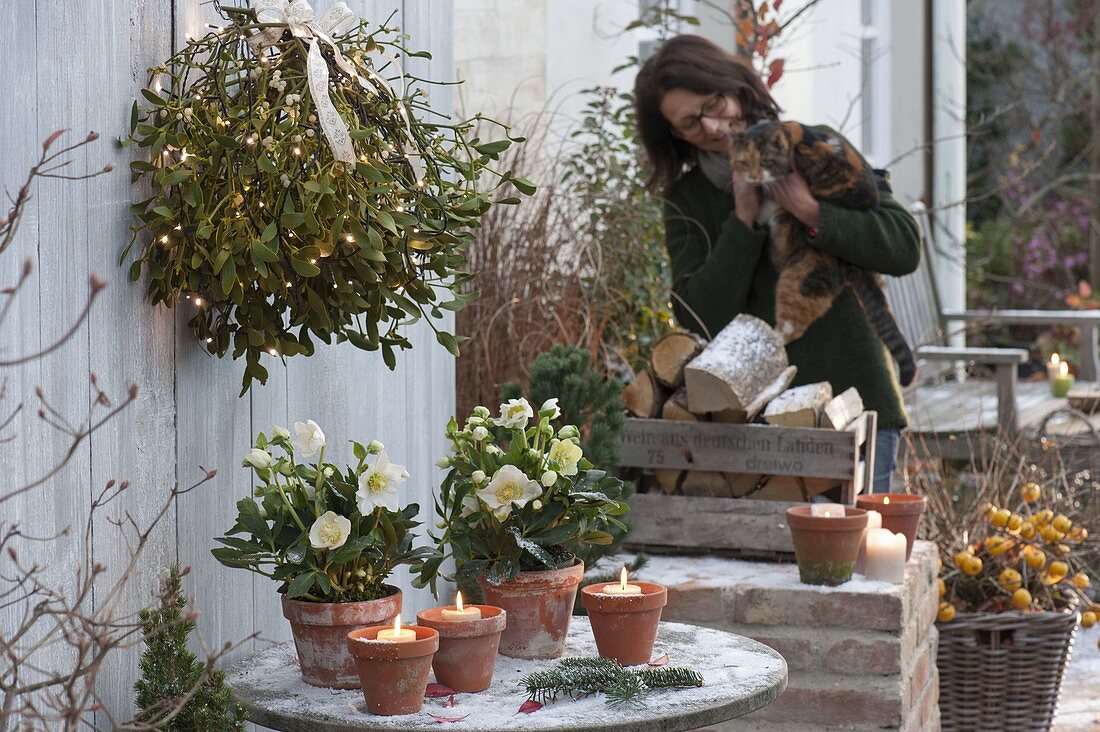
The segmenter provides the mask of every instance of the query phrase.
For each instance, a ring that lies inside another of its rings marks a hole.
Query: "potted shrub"
[[[585,567],[575,552],[590,545],[610,544],[614,539],[607,529],[625,527],[618,518],[628,511],[621,481],[594,467],[583,456],[577,428],[568,424],[557,430],[552,423],[561,416],[555,399],[547,399],[536,414],[526,399],[518,398],[502,404],[499,417],[491,418],[488,408],[477,406],[461,428],[453,418],[445,429],[453,452],[439,463],[449,469],[435,505],[443,532],[435,538],[439,552],[421,565],[417,586],[434,585],[442,563],[448,556],[455,559],[456,574],[445,578],[480,584],[487,603],[505,609],[508,620],[499,647],[503,655],[521,658],[555,658],[562,654],[574,600]]]
[[[399,506],[399,489],[409,476],[404,466],[391,463],[380,441],[365,445],[352,441],[356,463],[343,469],[324,461],[326,437],[313,420],[295,423],[295,437],[282,427],[274,427],[270,439],[261,432],[243,462],[257,476],[256,499],[246,498],[237,503],[238,517],[233,527],[216,541],[224,545],[211,551],[217,560],[226,566],[250,570],[279,582],[284,615],[291,623],[303,679],[311,685],[338,688],[358,688],[359,682],[355,664],[346,647],[346,635],[357,627],[389,623],[401,610],[401,590],[384,582],[398,565],[420,560],[431,551],[412,547],[419,505]]]
[[[1077,624],[1092,625],[1097,619],[1085,593],[1092,581],[1079,557],[1087,551],[1088,530],[1070,516],[1083,505],[1073,499],[1072,476],[1050,475],[1002,448],[982,471],[928,483],[932,536],[941,552],[938,665],[940,677],[940,701],[943,729],[1049,729]]]

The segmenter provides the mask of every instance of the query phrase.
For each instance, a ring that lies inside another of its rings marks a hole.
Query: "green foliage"
[[[566,158],[564,179],[582,214],[580,225],[584,237],[600,243],[600,264],[584,280],[591,297],[606,304],[601,339],[610,361],[625,362],[633,370],[642,369],[654,341],[674,328],[669,297],[671,285],[664,240],[664,229],[661,202],[644,190],[645,173],[638,158],[632,95],[607,88],[587,89],[589,100],[585,105],[580,127],[572,134],[581,144]]]
[[[383,583],[398,565],[414,563],[432,554],[429,548],[413,548],[418,504],[398,508],[396,492],[408,475],[403,466],[391,464],[380,442],[366,446],[352,441],[357,464],[341,469],[324,461],[324,444],[315,463],[298,463],[288,432],[278,427],[270,440],[261,432],[252,451],[245,457],[244,466],[252,469],[261,483],[255,491],[259,501],[247,497],[237,502],[238,518],[226,535],[214,539],[224,546],[211,550],[215,558],[226,566],[250,570],[280,582],[279,592],[292,599],[330,603],[372,600],[393,594],[394,588]],[[283,454],[272,456],[271,449],[278,448]]]
[[[186,646],[188,637],[195,625],[184,612],[187,602],[181,590],[181,572],[178,566],[172,566],[161,588],[159,608],[143,610],[140,614],[145,646],[140,662],[141,678],[135,683],[136,705],[140,711],[137,720],[163,732],[207,732],[211,730],[234,732],[244,730],[247,719],[247,709],[235,701],[231,691],[224,684],[224,672],[199,660]],[[192,696],[181,706],[181,700],[193,692]]]
[[[211,354],[246,358],[242,395],[255,380],[265,383],[264,352],[279,358],[314,353],[315,342],[346,342],[368,351],[380,350],[388,368],[396,367],[395,350],[412,347],[404,330],[424,314],[443,347],[456,354],[460,338],[438,329],[433,321],[477,296],[464,290],[470,230],[490,208],[494,193],[486,177],[530,195],[533,184],[491,167],[517,138],[482,140],[474,136],[474,120],[449,124],[429,107],[422,89],[400,97],[374,67],[384,55],[413,55],[398,46],[394,28],[368,30],[365,23],[334,37],[335,46],[364,83],[356,83],[330,58],[328,90],[334,107],[349,130],[356,163],[337,161],[317,119],[321,115],[307,81],[308,44],[287,31],[257,54],[245,39],[264,30],[250,10],[225,8],[233,24],[188,42],[184,49],[151,71],[149,86],[132,108],[128,143],[143,149],[149,157],[131,163],[132,172],[153,184],[153,195],[130,207],[138,221],[122,259],[137,245],[138,254],[129,271],[134,281],[147,272],[149,302],[187,306],[192,332]],[[519,197],[496,197],[499,203],[518,203]],[[327,59],[333,49],[322,42]]]
[[[569,424],[556,431],[550,422],[561,414],[554,399],[544,402],[536,415],[524,398],[502,404],[500,418],[490,419],[487,407],[476,407],[461,430],[453,418],[445,429],[453,454],[445,459],[450,468],[435,503],[444,533],[436,538],[438,553],[420,564],[416,585],[435,588],[441,565],[448,555],[455,558],[456,580],[464,585],[481,576],[494,585],[514,579],[522,570],[556,568],[591,545],[610,545],[613,541],[609,528],[626,529],[620,518],[630,509],[623,497],[623,482],[601,470],[594,469],[579,446],[579,429]],[[499,436],[489,429],[493,426],[502,429]]]
[[[610,705],[626,703],[643,704],[645,695],[652,689],[698,687],[703,685],[703,678],[698,672],[684,667],[666,667],[637,670],[625,668],[614,660],[603,658],[569,658],[561,661],[549,670],[532,673],[520,681],[530,699],[544,704],[553,702],[560,696],[567,696],[574,699],[593,693],[604,693]]]
[[[578,426],[581,432],[581,444],[585,454],[592,463],[610,470],[618,466],[616,443],[625,423],[624,408],[621,399],[623,384],[616,378],[608,378],[593,369],[591,354],[583,349],[555,344],[550,350],[539,355],[528,367],[528,378],[530,385],[528,396],[531,402],[540,404],[557,396],[562,422]],[[522,397],[522,385],[518,382],[508,382],[501,387],[502,401]]]

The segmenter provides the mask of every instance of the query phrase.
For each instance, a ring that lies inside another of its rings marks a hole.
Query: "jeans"
[[[875,443],[875,457],[873,471],[872,493],[889,493],[890,479],[896,464],[897,452],[900,435],[900,429],[886,429],[877,431]]]

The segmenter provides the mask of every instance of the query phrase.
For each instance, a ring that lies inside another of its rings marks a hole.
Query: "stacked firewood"
[[[787,427],[844,429],[863,412],[863,402],[854,387],[834,397],[830,383],[823,382],[791,388],[797,369],[788,362],[782,338],[764,320],[740,314],[710,342],[690,332],[669,333],[653,345],[649,366],[635,375],[623,394],[624,405],[636,417],[699,422],[704,421],[740,424],[756,422]],[[665,493],[793,500],[828,489],[837,482],[717,472],[654,469],[655,479]]]

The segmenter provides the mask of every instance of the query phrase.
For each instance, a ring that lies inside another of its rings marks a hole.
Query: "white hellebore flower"
[[[479,441],[485,440],[489,436],[489,432],[484,426],[478,426],[473,429],[472,434],[474,440]]]
[[[391,463],[383,450],[375,459],[368,469],[359,476],[356,498],[359,512],[365,516],[370,514],[375,508],[380,506],[392,511],[398,510],[398,488],[404,483],[408,476],[405,466]]]
[[[447,456],[443,456],[435,462],[437,468],[445,469],[450,467],[450,458]]]
[[[541,477],[541,482],[543,486],[548,488],[554,485],[557,480],[558,476],[556,472],[552,470],[547,470]]]
[[[510,400],[500,405],[501,416],[495,420],[497,425],[507,428],[517,428],[521,429],[525,428],[529,419],[535,415],[529,403],[523,398]]]
[[[384,444],[377,440],[372,440],[367,447],[367,452],[370,454],[376,454],[381,453],[384,449]]]
[[[538,497],[541,493],[538,483],[530,479],[517,467],[513,465],[503,465],[494,475],[487,486],[477,491],[477,496],[491,509],[498,519],[502,520],[510,514],[512,504],[521,508],[530,500]]]
[[[567,476],[572,476],[577,474],[578,470],[578,463],[583,454],[582,449],[569,440],[562,440],[552,442],[549,454],[549,459],[557,465],[560,473]]]
[[[266,450],[259,448],[253,448],[244,456],[244,461],[257,469],[263,470],[271,467],[272,463],[272,456]]]
[[[481,470],[475,470],[471,475],[472,481],[476,484],[480,484],[485,480],[486,476],[485,472]]]
[[[299,422],[294,423],[295,435],[295,441],[300,449],[303,457],[310,457],[319,451],[326,443],[325,436],[318,424],[314,420],[309,420],[305,423]]]
[[[334,549],[344,545],[351,531],[351,524],[350,520],[331,511],[327,511],[315,520],[310,529],[309,536],[312,547],[316,549]]]
[[[555,397],[556,398],[547,399],[541,406],[539,410],[540,415],[544,412],[552,412],[547,416],[552,420],[559,418],[561,414],[561,411],[558,405],[559,398]]]
[[[479,508],[479,503],[477,497],[473,495],[465,495],[461,502],[460,518],[461,517],[465,518],[478,512]]]
[[[279,425],[274,425],[271,427],[271,431],[274,437],[279,438],[289,439],[291,435],[289,431],[286,428]]]

